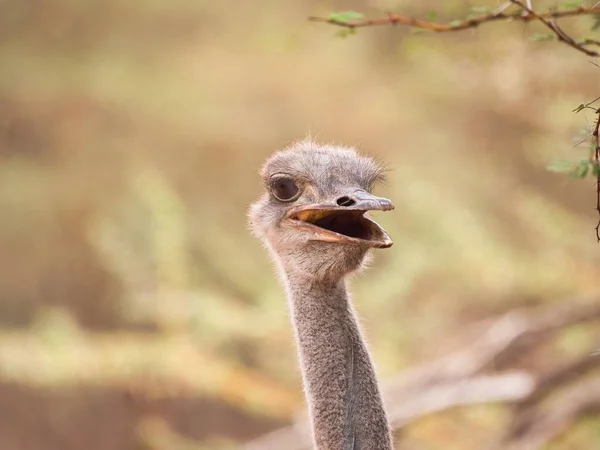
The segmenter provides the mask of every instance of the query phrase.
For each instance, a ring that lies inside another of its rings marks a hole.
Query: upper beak
[[[344,208],[354,209],[367,211],[376,210],[388,211],[394,209],[394,206],[391,200],[373,195],[363,190],[358,190],[348,197],[350,201],[354,201],[355,203]]]
[[[347,195],[339,197],[333,203],[318,203],[299,206],[290,210],[287,215],[295,226],[312,232],[312,240],[353,243],[379,248],[388,248],[394,243],[384,229],[371,219],[364,216],[366,212],[376,210],[385,211],[394,210],[394,205],[389,199],[378,197],[363,190],[357,190]]]

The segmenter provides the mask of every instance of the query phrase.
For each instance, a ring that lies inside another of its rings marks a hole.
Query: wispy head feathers
[[[285,149],[276,153],[266,161],[261,172],[264,181],[268,182],[269,177],[276,173],[284,173],[297,178],[309,180],[325,188],[347,184],[362,188],[370,191],[376,184],[385,181],[384,168],[373,158],[358,154],[354,149],[335,145],[320,145],[310,139],[306,139],[292,144]]]

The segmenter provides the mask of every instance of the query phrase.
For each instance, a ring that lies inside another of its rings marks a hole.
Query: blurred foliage
[[[390,181],[378,191],[398,204],[396,211],[380,218],[396,244],[388,251],[377,253],[372,269],[354,281],[354,295],[382,378],[448,350],[455,334],[472,321],[519,306],[554,302],[596,288],[600,261],[593,237],[593,200],[589,185],[556,177],[544,170],[549,160],[586,158],[570,145],[587,111],[575,116],[570,109],[596,95],[598,70],[569,49],[525,40],[522,26],[491,27],[454,36],[414,35],[402,28],[367,30],[351,41],[330,38],[332,31],[304,21],[309,14],[365,8],[361,2],[244,2],[231,4],[196,0],[130,2],[123,0],[33,2],[0,2],[0,398],[9,415],[0,426],[0,448],[224,449],[290,421],[304,406],[285,302],[267,254],[246,230],[246,207],[261,192],[256,172],[267,154],[309,133],[318,140],[354,145],[387,163]],[[452,411],[432,417],[408,429],[405,438],[417,448],[476,449],[503,426],[507,413],[501,405]],[[566,333],[550,354],[533,360],[541,365],[600,340],[599,330],[589,328]],[[465,2],[401,2],[404,12],[422,17],[434,8],[444,21],[469,13]],[[561,448],[592,448],[600,442],[594,422],[578,424]],[[590,23],[570,22],[568,26],[589,28]]]

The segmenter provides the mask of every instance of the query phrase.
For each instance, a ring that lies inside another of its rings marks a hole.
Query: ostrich
[[[263,241],[274,259],[287,294],[311,423],[313,442],[317,450],[392,450],[392,438],[373,365],[347,291],[346,276],[361,267],[370,248],[386,248],[392,245],[392,240],[378,224],[365,216],[368,211],[377,210],[388,211],[394,208],[392,201],[371,195],[372,188],[382,177],[382,169],[370,158],[358,155],[353,149],[327,145],[321,146],[308,140],[296,143],[270,157],[261,171],[265,192],[249,209],[249,222],[253,233]]]

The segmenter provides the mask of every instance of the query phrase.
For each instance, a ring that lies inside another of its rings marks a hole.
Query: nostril
[[[338,198],[336,202],[339,206],[351,206],[355,204],[356,203],[355,200],[354,200],[347,196],[343,196],[343,197]]]

